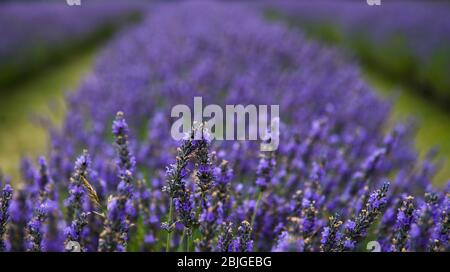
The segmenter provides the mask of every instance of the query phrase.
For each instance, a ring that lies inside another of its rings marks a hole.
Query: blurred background
[[[436,178],[435,183],[443,183],[450,175],[450,5],[449,1],[391,0],[381,0],[381,6],[369,6],[365,0],[264,1],[235,1],[259,10],[266,20],[285,23],[294,31],[301,31],[310,39],[315,40],[327,47],[334,47],[347,56],[349,60],[359,63],[366,80],[376,89],[379,95],[393,104],[392,123],[406,120],[414,123],[417,129],[416,146],[423,157],[430,147],[438,146],[442,169]],[[21,156],[35,156],[47,152],[47,136],[46,122],[58,123],[62,120],[65,110],[64,95],[76,88],[81,79],[90,71],[96,56],[104,45],[118,33],[138,23],[153,5],[160,5],[161,1],[145,1],[81,0],[81,6],[69,6],[65,0],[38,1],[24,0],[20,1],[0,1],[0,169],[12,177],[18,176],[18,167]]]

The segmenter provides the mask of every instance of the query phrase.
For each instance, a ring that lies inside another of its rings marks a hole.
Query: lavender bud
[[[231,247],[232,247],[232,251],[237,252],[249,252],[253,251],[253,241],[251,237],[252,235],[252,228],[249,222],[245,221],[243,221],[239,227],[238,229],[236,238],[233,241]]]
[[[410,237],[409,233],[411,226],[416,220],[417,214],[416,216],[416,211],[414,201],[414,197],[410,196],[406,196],[403,200],[402,204],[398,211],[397,215],[397,219],[395,225],[395,231],[394,236],[392,239],[392,245],[391,250],[396,251],[403,252],[408,250],[408,241]]]
[[[4,251],[5,249],[5,243],[4,236],[7,228],[7,224],[10,216],[9,212],[9,208],[10,206],[13,193],[13,191],[12,187],[8,184],[3,187],[0,198],[0,252]]]
[[[228,222],[223,222],[221,226],[221,232],[218,238],[217,249],[217,251],[222,252],[227,252],[231,251],[231,247],[233,240],[234,235],[233,234],[233,225],[231,222],[227,223]]]
[[[39,252],[43,250],[42,245],[44,234],[43,225],[46,221],[49,215],[48,204],[44,202],[37,207],[34,212],[34,216],[28,224],[27,227],[28,232],[27,236],[27,240],[29,244],[28,251]]]
[[[341,237],[340,228],[343,222],[340,220],[340,216],[341,215],[337,214],[335,216],[331,216],[329,220],[328,226],[324,228],[322,232],[321,239],[321,244],[320,248],[322,252],[327,252],[335,250]]]
[[[112,131],[115,138],[115,142],[116,150],[118,154],[118,163],[119,171],[122,172],[127,170],[133,172],[134,172],[136,163],[135,157],[133,155],[130,150],[128,138],[129,132],[128,126],[124,118],[123,112],[118,112],[112,126]]]
[[[371,194],[366,204],[364,209],[360,211],[354,219],[347,221],[345,228],[343,237],[339,243],[338,247],[338,251],[345,250],[354,250],[357,242],[361,241],[367,235],[367,231],[369,228],[375,221],[384,209],[387,202],[386,195],[389,187],[389,183],[385,182],[382,187]]]

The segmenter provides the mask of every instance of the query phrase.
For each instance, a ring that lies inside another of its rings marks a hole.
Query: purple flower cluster
[[[361,78],[358,68],[340,57],[336,51],[305,40],[303,36],[280,25],[267,22],[254,10],[239,4],[197,3],[160,4],[139,26],[123,33],[100,55],[92,72],[78,89],[67,98],[68,112],[61,129],[51,128],[51,150],[48,163],[41,159],[37,170],[26,160],[23,164],[23,187],[13,197],[4,239],[13,251],[23,249],[15,239],[25,223],[26,249],[46,251],[63,250],[69,241],[79,242],[83,251],[123,251],[127,250],[170,251],[335,251],[364,250],[368,238],[379,241],[385,251],[448,250],[449,187],[442,189],[432,188],[433,156],[421,163],[412,147],[410,126],[399,124],[386,135],[389,105],[379,100]],[[194,96],[202,96],[206,104],[280,104],[280,145],[276,151],[260,152],[258,141],[213,141],[203,125],[197,126],[178,143],[170,136],[170,108],[181,103],[191,105]],[[66,196],[65,206],[56,206]],[[416,232],[427,233],[425,238]]]
[[[78,242],[82,247],[82,239],[83,229],[87,224],[87,209],[86,204],[88,201],[88,197],[87,190],[84,184],[89,177],[89,169],[91,162],[89,155],[85,150],[82,155],[75,161],[75,165],[74,172],[71,177],[69,183],[69,196],[65,201],[65,205],[67,208],[67,222],[68,226],[65,230],[66,240],[66,244],[71,241]]]
[[[134,191],[134,184],[135,180],[134,175],[135,159],[129,148],[128,135],[128,126],[125,120],[122,112],[118,112],[112,126],[112,130],[115,137],[116,150],[118,159],[116,163],[119,179],[120,180],[117,186],[117,194],[108,199],[106,220],[105,221],[105,230],[100,234],[99,247],[100,251],[125,251],[129,240],[129,232],[131,225],[131,221],[135,214]]]
[[[5,251],[6,247],[4,236],[6,231],[6,227],[9,219],[9,209],[11,202],[13,191],[12,187],[8,184],[2,188],[2,189],[0,197],[0,252],[1,252]]]

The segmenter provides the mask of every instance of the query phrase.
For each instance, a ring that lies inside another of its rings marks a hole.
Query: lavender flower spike
[[[237,232],[237,236],[233,241],[232,245],[231,245],[234,252],[249,252],[253,251],[253,241],[251,237],[252,235],[252,227],[249,222],[245,221],[243,221],[239,227]]]
[[[44,234],[43,231],[43,223],[47,220],[49,213],[47,203],[43,203],[35,210],[34,215],[30,222],[28,224],[28,235],[27,239],[29,243],[29,251],[38,252],[42,251],[42,242]]]
[[[399,209],[397,215],[397,220],[395,226],[395,231],[394,236],[392,239],[392,243],[391,250],[394,251],[404,252],[408,250],[408,246],[409,232],[411,228],[411,225],[415,222],[416,218],[416,210],[414,202],[414,197],[408,196],[403,199],[402,205]]]
[[[341,237],[340,236],[341,234],[339,229],[343,223],[340,219],[340,215],[336,213],[336,215],[330,217],[329,222],[327,227],[325,227],[322,233],[321,244],[320,249],[324,252],[328,252],[332,251],[336,248],[337,244]]]
[[[202,198],[203,206],[205,203],[205,194],[212,188],[214,179],[213,169],[211,157],[209,150],[210,142],[211,144],[209,133],[202,126],[198,129],[202,131],[196,133],[201,133],[200,140],[195,140],[194,144],[196,145],[197,149],[196,155],[197,165],[197,171],[196,175],[197,179],[197,184],[200,190]]]
[[[228,252],[230,251],[233,240],[233,225],[231,222],[227,223],[228,222],[223,222],[221,228],[221,233],[218,238],[217,247],[217,251],[222,252]]]
[[[170,200],[169,214],[168,215],[167,221],[162,223],[162,228],[166,230],[168,234],[166,245],[166,251],[170,250],[171,233],[174,227],[173,216],[173,207],[174,203],[179,214],[184,220],[185,227],[189,227],[190,223],[191,215],[190,193],[186,189],[184,178],[188,175],[187,166],[193,154],[196,150],[197,146],[194,144],[195,130],[191,130],[193,131],[182,140],[181,145],[177,150],[176,163],[169,165],[166,171],[166,184],[161,190],[168,193]]]
[[[133,194],[133,188],[132,183],[133,179],[131,171],[127,171],[121,175],[121,181],[118,186],[118,195],[109,199],[107,209],[107,217],[104,224],[105,228],[100,237],[99,246],[99,250],[105,252],[117,251],[119,252],[126,251],[127,244],[129,239],[129,231],[131,224],[131,219],[134,212],[134,204],[132,200]]]
[[[345,228],[344,235],[339,244],[337,249],[340,251],[354,250],[356,247],[356,243],[365,237],[366,237],[368,228],[372,225],[381,213],[386,205],[387,201],[386,195],[390,184],[387,182],[385,182],[382,187],[371,194],[366,204],[364,209],[360,211],[358,215],[352,220],[347,221]]]
[[[256,184],[260,189],[261,191],[265,191],[270,183],[273,177],[273,173],[276,163],[273,152],[264,152],[260,154],[261,157],[258,166],[257,171],[257,175]]]
[[[427,250],[427,247],[429,247],[430,238],[430,234],[432,231],[432,226],[437,225],[439,210],[439,196],[434,193],[427,192],[425,195],[425,199],[418,204],[417,212],[417,221],[412,224],[410,232],[411,239],[410,240],[410,249],[419,252]]]
[[[5,246],[4,235],[5,234],[8,221],[9,217],[9,206],[10,206],[13,193],[13,189],[12,188],[8,183],[7,186],[6,184],[2,190],[2,192],[0,198],[0,252],[2,252],[5,250]]]
[[[76,160],[75,165],[74,172],[70,178],[69,193],[69,197],[67,198],[65,203],[68,209],[67,213],[68,222],[69,226],[65,230],[66,240],[65,242],[66,244],[71,241],[75,241],[79,243],[83,249],[84,248],[81,244],[81,234],[84,228],[87,224],[87,213],[83,212],[83,204],[87,198],[86,190],[84,184],[84,180],[88,179],[88,173],[91,162],[89,155],[86,150],[85,150],[81,156]]]
[[[46,201],[47,199],[52,197],[53,190],[52,186],[53,186],[51,178],[49,174],[47,163],[45,157],[41,156],[38,160],[39,168],[39,172],[36,178],[36,182],[39,190],[39,199],[42,203]]]
[[[183,139],[181,145],[177,150],[176,163],[168,166],[166,172],[167,184],[163,187],[163,191],[168,193],[171,199],[178,197],[180,193],[184,190],[184,183],[181,181],[188,175],[186,168],[188,163],[191,159],[191,155],[193,154],[197,147],[193,144],[194,136],[194,131],[193,131]]]
[[[450,194],[448,193],[444,196],[445,198],[442,203],[442,207],[440,210],[439,223],[435,226],[432,234],[431,239],[430,251],[436,252],[443,251],[449,251],[450,229]]]
[[[124,171],[128,170],[129,171],[134,172],[135,167],[136,163],[136,160],[131,151],[130,151],[128,138],[129,132],[128,124],[125,121],[123,112],[118,112],[112,126],[112,131],[115,138],[115,143],[117,152],[119,156],[118,162],[119,170]]]
[[[86,150],[85,150],[81,156],[76,160],[75,164],[74,171],[70,179],[69,190],[69,197],[66,199],[65,204],[68,208],[67,217],[69,222],[74,219],[80,214],[82,210],[82,206],[85,199],[86,193],[85,188],[83,184],[83,178],[88,180],[88,170],[90,166],[91,162],[89,155]]]
[[[80,249],[81,251],[85,251],[85,249],[83,245],[81,245],[81,235],[85,226],[89,223],[88,222],[87,218],[88,214],[83,212],[84,213],[79,214],[72,222],[70,226],[68,226],[65,230],[66,239],[65,243],[66,245],[70,242],[76,241],[76,242],[80,243],[81,248]],[[66,250],[70,250],[67,247]]]

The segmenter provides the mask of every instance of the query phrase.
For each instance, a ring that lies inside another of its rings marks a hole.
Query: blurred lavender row
[[[279,11],[313,33],[333,42],[340,42],[349,47],[351,51],[373,64],[378,65],[383,69],[385,74],[399,76],[405,81],[410,81],[422,88],[430,95],[449,101],[450,97],[450,79],[448,75],[450,68],[450,17],[450,4],[444,1],[409,1],[403,0],[383,1],[381,6],[368,6],[365,1],[331,1],[327,0],[311,1],[297,1],[284,0],[280,1],[262,1],[261,6]]]
[[[68,114],[61,129],[51,128],[51,149],[47,159],[41,157],[36,165],[26,158],[22,163],[23,184],[12,192],[10,185],[5,185],[1,204],[0,238],[3,250],[20,251],[70,251],[72,242],[78,242],[82,251],[329,251],[364,251],[369,238],[379,242],[383,251],[449,251],[449,188],[433,188],[431,181],[437,167],[432,151],[425,161],[420,161],[412,147],[411,128],[403,123],[388,131],[389,105],[379,100],[371,89],[361,78],[358,67],[345,61],[337,52],[308,41],[299,33],[290,31],[283,25],[266,22],[256,10],[238,4],[188,2],[180,4],[163,4],[154,9],[142,24],[122,34],[101,53],[93,70],[77,91],[68,97]],[[212,141],[203,127],[196,128],[180,142],[173,141],[170,134],[170,111],[177,103],[192,105],[194,96],[202,96],[205,104],[279,104],[281,113],[280,145],[277,151],[260,153],[258,141]],[[202,139],[193,139],[200,131]]]
[[[0,68],[2,73],[1,80],[5,80],[9,73],[14,73],[26,70],[36,64],[41,64],[54,58],[61,57],[54,52],[72,47],[82,46],[81,42],[88,39],[92,39],[94,35],[107,28],[117,26],[123,23],[139,10],[142,6],[136,1],[84,1],[82,6],[68,6],[65,1],[38,1],[36,2],[10,2],[0,4],[0,52]]]

